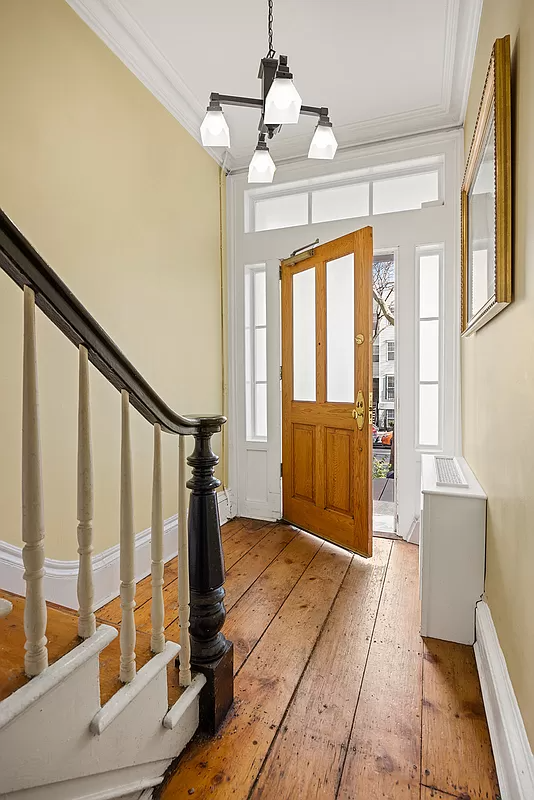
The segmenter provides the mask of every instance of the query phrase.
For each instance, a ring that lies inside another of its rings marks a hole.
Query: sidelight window
[[[248,440],[267,440],[267,337],[266,268],[265,264],[245,267],[245,367],[246,389],[246,435]]]
[[[439,447],[441,443],[441,400],[441,375],[442,371],[441,356],[441,292],[443,248],[438,246],[416,248],[419,283],[418,314],[419,318],[418,374],[419,390],[419,419],[418,444],[421,449]]]

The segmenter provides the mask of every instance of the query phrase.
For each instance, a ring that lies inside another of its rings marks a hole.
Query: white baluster
[[[159,424],[154,424],[154,449],[152,505],[151,540],[151,576],[152,596],[151,619],[152,624],[151,649],[153,653],[162,653],[165,647],[163,586],[164,581],[163,538],[163,505],[162,482],[161,443],[161,428]]]
[[[179,442],[178,507],[178,581],[179,603],[180,641],[181,648],[179,658],[180,663],[179,674],[179,684],[184,687],[191,685],[191,669],[190,662],[191,650],[189,632],[190,602],[188,536],[186,503],[187,499],[186,486],[186,469],[185,436],[179,435]]]
[[[44,529],[39,421],[36,342],[35,327],[35,294],[27,285],[24,289],[23,397],[22,436],[22,526],[24,577],[26,584],[26,598],[24,614],[25,644],[25,672],[30,677],[40,674],[48,665],[48,657],[46,632],[47,612],[44,591]]]
[[[134,553],[135,549],[133,519],[132,468],[129,414],[129,393],[123,389],[121,394],[122,416],[121,457],[120,527],[120,575],[121,583],[120,587],[121,609],[120,646],[121,653],[120,660],[120,680],[125,683],[130,681],[136,676],[136,658],[135,651],[136,637],[134,613],[135,603],[135,576]]]
[[[92,636],[97,628],[93,606],[94,594],[92,568],[94,495],[93,490],[93,476],[90,409],[89,373],[88,350],[83,346],[79,346],[79,394],[78,417],[78,464],[77,487],[77,507],[78,525],[77,530],[79,562],[77,593],[79,607],[78,614],[78,635],[84,639]]]

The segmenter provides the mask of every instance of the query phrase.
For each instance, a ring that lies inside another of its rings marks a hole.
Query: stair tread
[[[24,623],[24,598],[0,589],[0,596],[13,602],[13,610],[8,616],[0,620],[0,702],[29,681],[24,672],[24,646],[25,642]],[[81,642],[77,634],[77,615],[68,609],[64,609],[54,604],[47,604],[47,629],[49,664],[53,663],[66,654]],[[102,706],[123,686],[119,679],[120,647],[119,636],[100,653],[100,692]],[[150,649],[150,634],[138,631],[136,647],[137,663],[138,669],[148,662],[152,656]],[[169,707],[174,704],[183,691],[178,683],[178,671],[172,661],[167,668],[168,695]],[[107,622],[105,624],[119,629],[119,625]]]

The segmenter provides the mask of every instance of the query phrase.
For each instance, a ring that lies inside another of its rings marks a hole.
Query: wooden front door
[[[282,299],[282,450],[283,516],[288,522],[366,556],[372,556],[372,446],[370,413],[372,409],[372,262],[373,254],[372,227],[367,227],[315,248],[313,254],[303,260],[287,259],[281,263]]]

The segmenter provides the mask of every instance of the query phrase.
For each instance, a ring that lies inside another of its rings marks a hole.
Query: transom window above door
[[[251,233],[353,218],[359,218],[405,211],[419,210],[428,205],[443,205],[443,159],[440,155],[411,161],[380,165],[362,170],[271,187],[245,191],[245,232]]]

